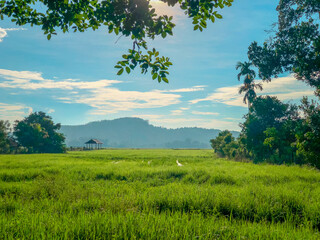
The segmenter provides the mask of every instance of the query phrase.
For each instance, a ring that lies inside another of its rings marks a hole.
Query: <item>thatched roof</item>
[[[89,141],[84,144],[104,144],[102,142],[96,139],[90,139]]]

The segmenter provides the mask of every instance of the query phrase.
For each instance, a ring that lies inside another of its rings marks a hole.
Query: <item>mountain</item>
[[[215,129],[193,128],[187,128],[169,129],[161,127],[157,127],[152,125],[146,120],[138,118],[120,118],[113,120],[106,120],[88,123],[84,125],[71,126],[63,125],[60,130],[66,137],[66,142],[67,146],[78,147],[84,146],[84,143],[92,138],[98,139],[104,143],[102,147],[125,148],[210,148],[209,140],[216,137],[220,131]],[[240,134],[237,132],[232,132],[236,137]]]

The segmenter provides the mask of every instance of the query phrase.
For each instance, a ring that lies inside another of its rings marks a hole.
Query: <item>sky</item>
[[[83,33],[59,33],[48,41],[40,27],[17,26],[8,19],[0,21],[0,119],[12,121],[22,119],[32,112],[43,111],[52,116],[54,121],[66,125],[77,125],[100,120],[108,120],[124,117],[139,117],[149,121],[153,125],[170,128],[189,127],[198,127],[219,129],[240,130],[239,123],[243,121],[243,115],[247,113],[247,107],[242,101],[243,96],[238,94],[238,89],[241,84],[237,79],[236,62],[247,60],[247,49],[251,42],[263,43],[271,34],[267,31],[277,19],[277,0],[235,0],[233,6],[219,11],[224,18],[209,25],[203,32],[193,31],[192,21],[178,8],[165,7],[164,3],[153,1],[153,5],[159,14],[165,13],[173,16],[176,24],[174,35],[163,39],[147,40],[150,49],[154,47],[163,55],[169,57],[173,65],[170,69],[169,84],[154,82],[150,74],[142,75],[138,69],[131,73],[118,76],[114,66],[132,45],[132,41],[128,38],[108,34],[108,30],[102,28],[96,31],[89,30]],[[313,90],[287,73],[278,78],[263,84],[264,90],[258,95],[273,95],[286,102],[298,103],[302,96],[313,96]]]

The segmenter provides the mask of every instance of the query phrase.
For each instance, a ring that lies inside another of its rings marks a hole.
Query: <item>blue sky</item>
[[[155,125],[171,128],[195,126],[209,128],[239,130],[238,124],[242,121],[242,117],[247,111],[247,107],[242,102],[242,96],[237,94],[239,84],[235,67],[237,61],[245,61],[248,46],[253,41],[263,42],[269,36],[266,32],[277,19],[276,5],[278,1],[262,0],[257,1],[243,0],[235,0],[234,5],[222,11],[223,19],[209,25],[203,33],[193,31],[191,20],[186,18],[178,8],[166,8],[161,2],[152,2],[158,12],[173,15],[176,26],[173,37],[148,41],[150,48],[155,47],[162,54],[169,57],[174,64],[170,71],[170,84],[160,83],[152,80],[150,75],[141,75],[138,69],[130,75],[117,76],[114,67],[116,63],[132,44],[131,40],[123,37],[118,40],[117,36],[107,34],[107,29],[89,30],[84,33],[59,33],[48,41],[40,28],[26,26],[19,28],[7,19],[0,21],[0,119],[14,120],[23,118],[33,111],[44,111],[53,117],[54,121],[69,125],[84,124],[91,121],[127,117],[142,117]],[[285,75],[265,85],[262,94],[275,95],[285,101],[298,102],[303,95],[312,96],[313,90],[289,75]]]

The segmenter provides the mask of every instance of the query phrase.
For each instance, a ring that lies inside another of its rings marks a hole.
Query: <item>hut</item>
[[[103,144],[102,142],[96,139],[90,139],[89,141],[85,143],[86,149],[101,149],[101,145]]]

